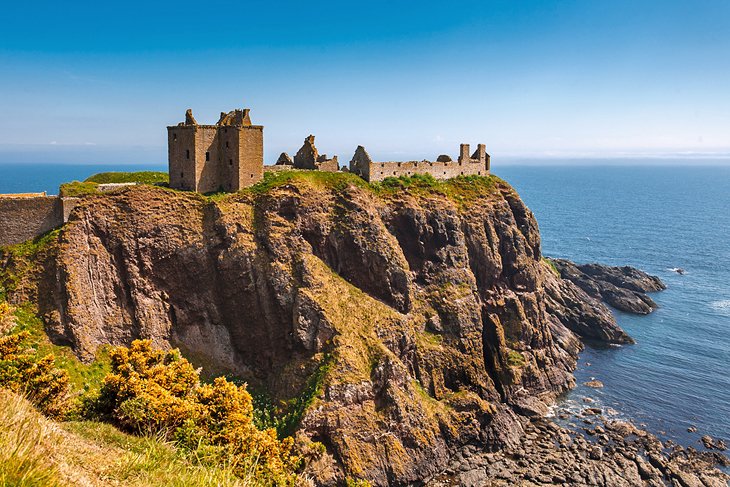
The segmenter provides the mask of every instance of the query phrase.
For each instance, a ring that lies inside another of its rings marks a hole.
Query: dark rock
[[[551,259],[551,261],[559,271],[562,278],[571,281],[592,297],[599,299],[622,311],[639,314],[647,314],[656,309],[657,304],[645,293],[659,291],[667,288],[658,277],[652,276],[632,267],[615,267],[593,264],[577,265],[567,260],[561,259]]]

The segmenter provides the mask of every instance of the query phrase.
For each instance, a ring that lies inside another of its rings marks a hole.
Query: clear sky
[[[192,108],[199,122],[215,123],[220,111],[249,106],[254,123],[265,125],[266,163],[273,163],[280,151],[295,152],[308,134],[315,133],[319,150],[347,161],[360,143],[377,159],[431,159],[441,152],[456,155],[459,142],[486,143],[493,159],[516,157],[598,157],[671,155],[730,156],[730,1],[718,0],[414,1],[323,2],[223,1],[146,2],[6,2],[0,18],[0,161],[147,163],[166,163],[166,126],[183,121],[185,108]]]

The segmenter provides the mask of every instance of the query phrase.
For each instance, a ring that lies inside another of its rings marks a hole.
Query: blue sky
[[[4,6],[0,32],[0,162],[165,163],[166,126],[182,121],[185,108],[192,108],[199,122],[216,122],[220,111],[241,107],[251,107],[253,122],[265,125],[266,161],[271,164],[281,151],[295,152],[309,132],[316,135],[319,150],[348,161],[358,143],[364,145],[376,159],[430,159],[441,153],[456,154],[459,142],[486,143],[494,160],[514,158],[636,157],[692,155],[730,158],[730,1],[617,1],[619,0],[437,2],[433,1],[305,2],[214,1],[199,2],[35,2],[24,7],[20,1]]]

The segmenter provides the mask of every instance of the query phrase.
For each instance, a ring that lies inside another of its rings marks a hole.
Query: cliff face
[[[576,311],[578,288],[556,276],[541,258],[539,230],[532,214],[508,185],[495,178],[475,183],[442,183],[438,189],[375,191],[341,175],[335,182],[297,175],[266,190],[251,191],[216,200],[152,187],[136,187],[114,194],[90,197],[77,207],[61,235],[55,260],[48,265],[41,286],[48,297],[39,301],[53,338],[71,345],[81,357],[91,358],[99,344],[128,344],[135,338],[151,338],[159,347],[177,346],[209,372],[232,372],[280,401],[306,395],[297,434],[302,442],[314,440],[326,445],[326,456],[310,467],[310,474],[325,484],[342,481],[346,476],[367,478],[377,485],[398,484],[428,478],[444,467],[451,453],[466,443],[485,443],[495,448],[515,443],[523,428],[515,415],[544,413],[543,402],[573,386],[572,372],[580,344],[572,331],[620,342],[613,320],[599,304]]]

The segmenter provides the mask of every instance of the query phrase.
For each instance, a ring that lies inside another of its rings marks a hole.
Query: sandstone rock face
[[[510,187],[496,178],[490,190],[470,199],[450,197],[436,191],[380,193],[353,183],[328,185],[302,177],[263,192],[242,192],[221,200],[145,186],[88,198],[76,208],[60,237],[56,258],[49,260],[42,284],[50,296],[39,303],[55,339],[70,344],[81,357],[91,358],[99,344],[126,345],[136,338],[149,338],[161,347],[177,347],[209,373],[230,372],[269,392],[276,401],[313,393],[296,431],[300,442],[319,441],[327,447],[324,457],[310,466],[308,473],[324,486],[342,483],[346,477],[368,479],[375,485],[400,485],[424,480],[444,469],[453,453],[466,444],[481,444],[493,449],[517,445],[524,428],[517,414],[543,415],[546,402],[574,385],[572,373],[581,344],[574,333],[613,342],[628,339],[599,306],[582,304],[580,290],[556,277],[542,259],[536,219]]]

